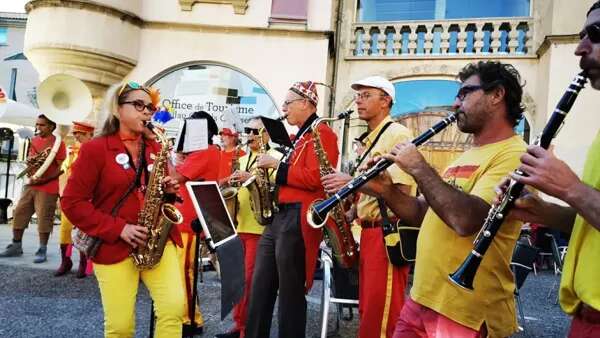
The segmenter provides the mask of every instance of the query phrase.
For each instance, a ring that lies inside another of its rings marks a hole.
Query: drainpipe
[[[336,17],[336,27],[333,35],[335,52],[334,55],[332,75],[332,88],[330,96],[330,111],[329,116],[332,117],[335,115],[336,100],[335,93],[337,90],[337,77],[342,46],[340,39],[342,24],[342,18],[344,6],[343,7],[344,0],[337,0]],[[341,154],[340,163],[343,163],[346,158],[346,154],[345,150],[347,145],[349,123],[349,119],[344,120],[344,126],[342,130]]]

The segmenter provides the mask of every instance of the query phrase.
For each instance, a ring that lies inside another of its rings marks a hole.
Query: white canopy
[[[7,98],[5,103],[0,103],[0,123],[5,123],[23,126],[30,126],[34,128],[37,116],[41,114],[41,112],[32,106],[21,103],[8,99]]]

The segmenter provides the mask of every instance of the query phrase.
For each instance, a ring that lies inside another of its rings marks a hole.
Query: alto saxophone
[[[239,203],[237,197],[239,187],[241,184],[237,182],[233,182],[229,181],[225,187],[221,188],[221,194],[225,202],[228,211],[234,223],[237,223],[237,214],[239,210]],[[232,166],[231,175],[240,169],[239,157],[239,148],[235,147],[232,159]]]
[[[345,212],[342,205],[338,204],[329,214],[333,219],[333,223],[326,220],[320,224],[316,224],[310,216],[313,205],[323,200],[317,199],[311,205],[308,210],[308,222],[311,227],[316,228],[322,228],[332,248],[333,253],[342,267],[349,268],[356,264],[358,257],[358,252],[357,245],[351,232],[351,225],[346,221]],[[319,161],[320,177],[333,173],[334,171],[323,148],[320,137],[320,133],[318,129],[319,124],[323,121],[340,119],[339,117],[334,118],[320,118],[314,121],[310,128],[313,135],[315,152]],[[327,198],[332,197],[328,193]]]
[[[159,263],[161,258],[173,224],[181,224],[183,221],[183,217],[179,210],[172,204],[164,202],[164,193],[162,189],[162,181],[168,174],[169,142],[162,131],[148,123],[148,127],[156,136],[157,140],[162,147],[156,156],[146,189],[143,207],[138,216],[138,224],[148,229],[146,245],[136,247],[130,255],[133,259],[134,263],[138,269],[143,270],[150,269]]]
[[[268,169],[262,168],[255,168],[252,173],[252,177],[245,182],[244,185],[250,192],[250,205],[255,218],[259,224],[266,225],[271,224],[274,216],[274,204],[271,186],[269,179]],[[261,127],[257,140],[259,143],[259,150],[257,156],[266,154],[266,145],[263,141],[263,137],[262,136],[265,129]]]

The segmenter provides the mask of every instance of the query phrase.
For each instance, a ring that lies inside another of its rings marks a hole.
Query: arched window
[[[174,119],[164,125],[168,132],[173,133],[177,130],[180,121],[194,112],[202,110],[211,114],[220,128],[226,127],[241,131],[250,119],[259,115],[276,118],[280,115],[274,101],[265,88],[249,75],[240,70],[230,66],[207,62],[196,62],[176,66],[161,73],[150,80],[148,84],[160,90],[162,105],[171,106],[174,112]]]
[[[392,117],[396,118],[406,114],[420,112],[432,109],[436,107],[443,107],[447,108],[453,104],[457,92],[460,87],[460,83],[456,81],[446,80],[412,80],[408,81],[403,81],[394,83],[396,94],[395,102],[391,112]]]
[[[395,100],[391,113],[392,117],[399,118],[408,114],[430,111],[448,110],[451,107],[455,99],[455,95],[460,87],[460,83],[456,81],[446,80],[411,80],[407,81],[402,81],[394,83],[396,94]],[[529,140],[529,124],[524,117],[515,128],[515,132],[522,136],[527,143]]]

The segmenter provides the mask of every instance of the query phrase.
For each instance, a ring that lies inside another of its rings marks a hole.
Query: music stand
[[[237,235],[232,221],[216,181],[209,182],[187,182],[186,187],[189,193],[208,244],[209,248],[216,251],[221,273],[221,319],[222,321],[240,300],[244,290],[244,250],[241,241]]]
[[[293,144],[284,125],[281,121],[262,116],[259,116],[271,140],[275,143],[288,148],[292,148]]]

